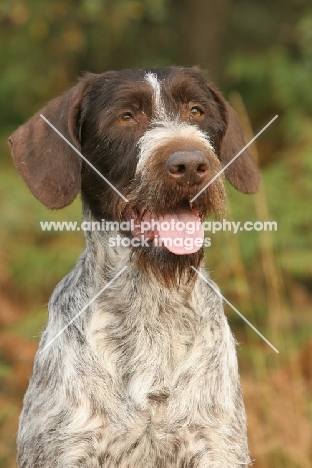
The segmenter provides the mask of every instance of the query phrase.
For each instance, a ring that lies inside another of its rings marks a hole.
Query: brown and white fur
[[[23,468],[225,468],[245,467],[250,464],[246,432],[246,418],[242,399],[234,340],[223,311],[222,300],[191,268],[200,268],[204,249],[180,256],[163,247],[156,247],[151,236],[147,248],[109,247],[108,237],[113,233],[88,231],[86,235],[86,247],[75,267],[57,286],[50,299],[48,323],[42,336],[21,414],[18,438],[18,467]],[[15,165],[35,197],[51,210],[69,205],[81,189],[84,219],[124,221],[134,217],[141,221],[148,214],[156,217],[167,216],[181,208],[202,219],[209,214],[220,214],[224,208],[225,194],[222,177],[218,177],[190,206],[189,202],[246,144],[234,111],[198,68],[167,67],[162,69],[111,71],[97,75],[88,73],[68,92],[52,101],[11,136],[9,142]],[[244,193],[254,193],[258,189],[259,173],[247,150],[224,171],[233,186]],[[41,118],[42,113],[127,199],[127,203]],[[124,266],[128,268],[47,348],[42,350],[71,320]],[[121,236],[134,236],[131,231]]]

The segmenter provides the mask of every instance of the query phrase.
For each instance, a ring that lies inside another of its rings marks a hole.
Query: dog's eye
[[[200,108],[197,106],[193,106],[190,111],[190,113],[191,117],[196,118],[200,117],[204,113],[201,108]]]
[[[126,112],[122,114],[119,117],[119,121],[121,122],[130,123],[128,122],[133,122],[135,121],[134,117],[131,112]]]

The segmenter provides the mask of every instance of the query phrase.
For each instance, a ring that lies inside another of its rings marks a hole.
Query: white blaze
[[[161,83],[158,79],[156,74],[152,73],[146,73],[145,78],[153,90],[154,118],[152,119],[150,128],[145,132],[138,142],[139,150],[139,155],[137,167],[137,172],[144,172],[145,165],[149,159],[153,157],[157,150],[169,144],[173,141],[179,140],[182,144],[191,140],[194,144],[195,149],[197,142],[201,148],[206,147],[207,151],[214,153],[214,150],[207,135],[196,126],[180,120],[180,116],[167,115],[161,93]]]
[[[153,90],[153,98],[155,109],[155,115],[156,119],[162,119],[166,120],[167,118],[165,109],[161,94],[161,84],[158,80],[157,75],[152,73],[147,73],[145,76],[145,80],[149,83]]]

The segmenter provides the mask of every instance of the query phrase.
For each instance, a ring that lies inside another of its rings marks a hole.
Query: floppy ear
[[[48,208],[53,209],[61,208],[71,203],[79,191],[81,183],[81,169],[82,163],[81,158],[49,125],[40,115],[41,114],[73,145],[80,151],[79,128],[80,107],[88,86],[95,75],[89,74],[75,86],[63,95],[51,101],[28,121],[17,129],[10,137],[8,141],[15,166],[35,197]]]
[[[208,85],[208,87],[214,96],[219,105],[219,109],[226,126],[225,132],[222,139],[220,149],[220,159],[225,167],[246,145],[246,141],[236,113],[232,107],[224,100],[220,93]],[[246,148],[224,172],[230,183],[238,190],[246,194],[257,193],[261,178],[260,173],[254,161],[249,148]]]

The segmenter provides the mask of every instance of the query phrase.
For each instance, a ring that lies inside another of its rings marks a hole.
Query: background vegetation
[[[311,418],[312,414],[312,321],[311,210],[312,188],[312,8],[310,0],[102,0],[1,0],[0,7],[0,165],[1,246],[0,255],[0,467],[14,467],[17,421],[41,330],[46,320],[48,298],[56,284],[73,265],[84,243],[81,233],[49,233],[40,231],[39,220],[80,220],[80,200],[60,212],[48,212],[31,195],[12,166],[6,142],[11,132],[50,99],[71,86],[83,71],[101,72],[113,68],[198,64],[207,69],[211,78],[228,98],[239,114],[249,139],[276,114],[280,116],[258,140],[253,150],[263,172],[263,187],[258,195],[247,197],[228,187],[229,201],[228,217],[237,220],[277,220],[277,233],[224,233],[212,236],[212,247],[206,251],[206,264],[225,295],[281,352],[277,355],[226,306],[226,312],[238,341],[243,386],[248,415],[250,445],[256,468],[307,468],[312,466]]]

